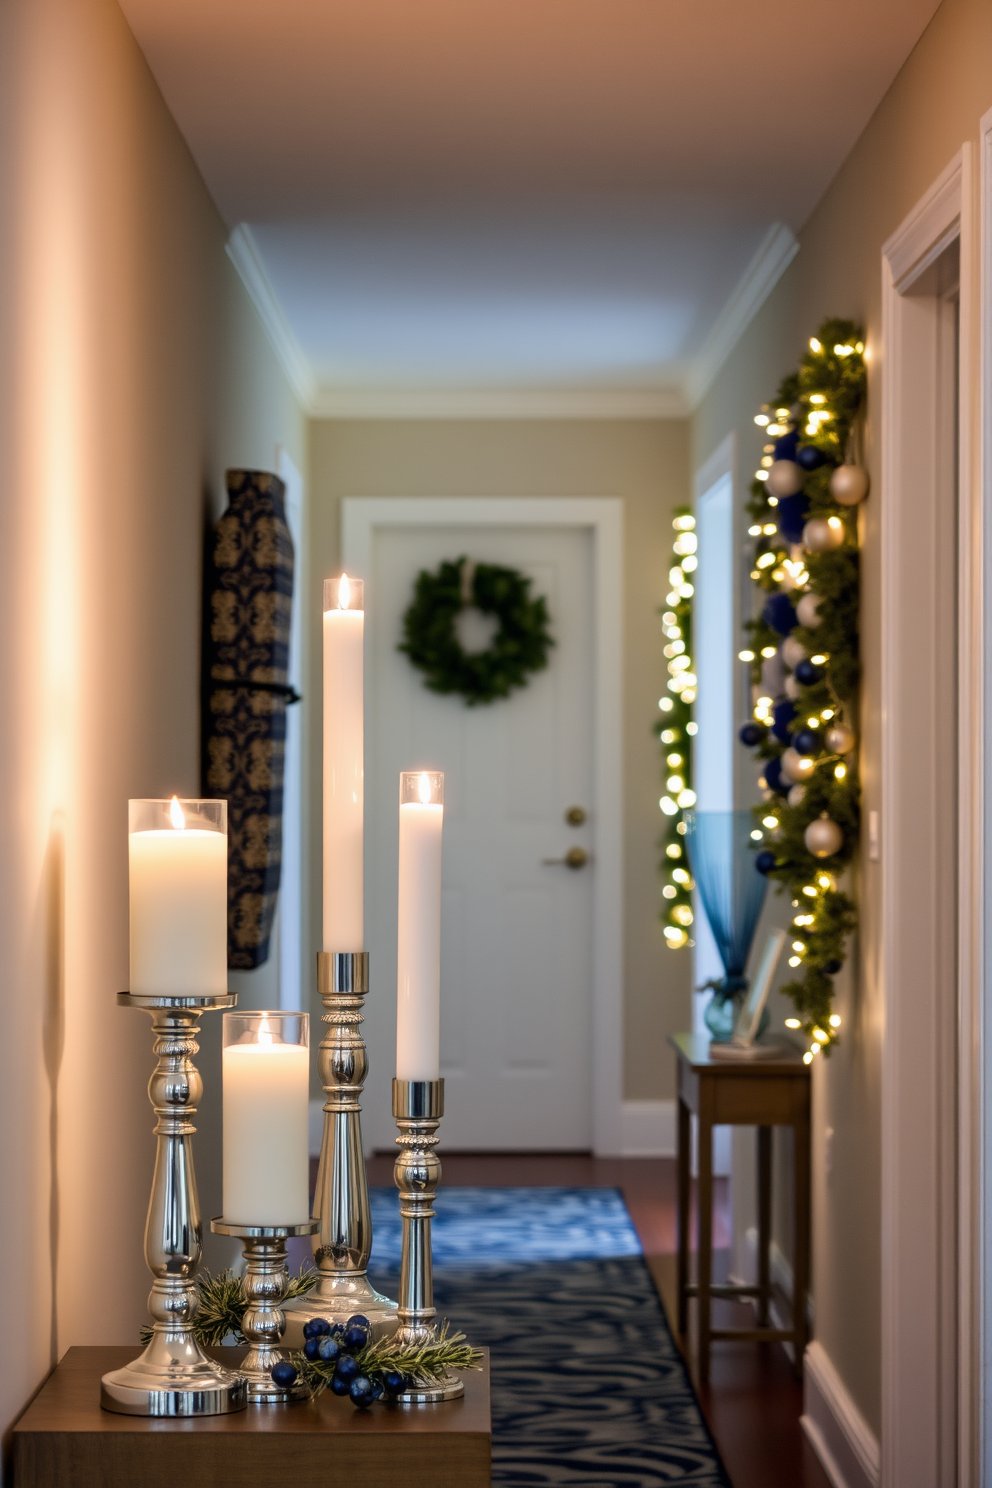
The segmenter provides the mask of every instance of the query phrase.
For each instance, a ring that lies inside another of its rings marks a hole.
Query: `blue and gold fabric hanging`
[[[202,750],[203,789],[206,797],[227,798],[229,830],[228,918],[228,963],[231,968],[252,969],[266,962],[281,874],[283,788],[287,704],[298,699],[287,681],[295,553],[285,514],[283,481],[264,471],[228,470],[226,477],[229,505],[217,524],[207,563]]]

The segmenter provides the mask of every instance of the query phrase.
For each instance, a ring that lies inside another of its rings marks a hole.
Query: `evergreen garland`
[[[206,1270],[197,1276],[198,1309],[192,1325],[193,1335],[202,1347],[216,1347],[221,1345],[228,1336],[233,1336],[237,1344],[246,1342],[241,1327],[248,1300],[244,1290],[243,1277],[232,1269],[216,1274]],[[290,1301],[309,1293],[317,1283],[319,1273],[313,1268],[301,1268],[299,1275],[290,1277],[285,1301]],[[140,1332],[141,1341],[145,1346],[151,1338],[153,1330],[151,1325],[144,1325]]]
[[[686,865],[684,812],[694,806],[696,797],[692,789],[692,737],[697,733],[691,710],[696,696],[696,680],[692,659],[692,599],[694,588],[690,578],[697,565],[695,521],[690,509],[684,506],[675,509],[672,525],[676,533],[665,611],[660,612],[666,640],[664,651],[669,675],[666,692],[658,701],[662,716],[654,730],[663,748],[666,791],[658,803],[667,820],[662,846],[661,871],[666,880],[662,892],[665,902],[660,914],[667,946],[675,950],[692,944],[688,931],[693,921],[692,897],[693,881]]]
[[[854,901],[836,883],[855,853],[859,824],[859,790],[855,754],[831,752],[826,736],[841,723],[851,726],[859,673],[858,646],[859,566],[856,508],[838,505],[830,491],[834,468],[848,462],[855,423],[863,404],[866,383],[863,332],[851,321],[827,320],[812,340],[797,372],[785,378],[772,402],[754,419],[770,437],[747,505],[755,545],[752,575],[762,601],[762,612],[746,624],[749,645],[740,658],[751,663],[755,694],[754,721],[742,730],[745,743],[755,743],[766,770],[759,780],[766,802],[755,810],[758,865],[790,892],[794,911],[790,964],[798,975],[781,990],[794,1001],[798,1017],[786,1021],[811,1037],[806,1062],[821,1049],[828,1054],[842,1020],[832,1011],[833,979],[844,962],[847,940],[857,924]],[[807,519],[825,518],[844,540],[828,551],[814,551],[784,539],[779,499],[766,488],[772,460],[793,459],[815,449],[823,462],[806,472],[801,494]],[[768,621],[768,598],[780,594],[794,605],[808,592],[819,599],[813,627],[797,621],[787,633],[803,648],[810,663],[791,678],[792,718],[788,699],[772,697],[762,682],[762,664],[779,652],[784,636]],[[806,829],[826,815],[844,834],[838,850],[826,858],[815,856],[806,845]],[[798,788],[779,778],[783,753],[799,736],[812,769]]]
[[[421,1344],[399,1344],[392,1336],[371,1341],[351,1354],[362,1376],[374,1382],[384,1383],[390,1374],[402,1375],[403,1385],[391,1393],[401,1395],[406,1388],[441,1383],[451,1370],[481,1369],[482,1351],[468,1344],[463,1333],[449,1333],[449,1325],[446,1319],[433,1338]],[[334,1383],[339,1360],[308,1359],[305,1353],[293,1354],[292,1362],[313,1399]]]

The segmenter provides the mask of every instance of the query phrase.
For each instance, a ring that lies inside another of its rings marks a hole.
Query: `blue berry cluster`
[[[394,1399],[407,1388],[408,1380],[399,1370],[386,1368],[372,1369],[366,1372],[359,1357],[371,1340],[371,1324],[367,1317],[355,1314],[344,1323],[332,1323],[325,1319],[315,1318],[304,1325],[304,1357],[313,1364],[334,1367],[330,1388],[334,1394],[349,1397],[356,1406],[367,1407],[380,1398]],[[277,1384],[288,1385],[294,1382],[298,1373],[292,1364],[280,1363],[273,1367],[272,1378]]]

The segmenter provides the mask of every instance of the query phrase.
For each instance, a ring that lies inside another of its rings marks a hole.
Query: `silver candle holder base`
[[[437,1333],[433,1291],[431,1221],[435,1212],[432,1207],[442,1168],[435,1150],[440,1140],[436,1134],[444,1109],[444,1080],[416,1081],[393,1079],[392,1106],[400,1135],[395,1139],[400,1150],[394,1164],[394,1180],[399,1193],[402,1228],[402,1249],[398,1329],[394,1338],[400,1343],[419,1345],[432,1341]],[[434,1403],[458,1398],[465,1393],[462,1379],[449,1372],[442,1381],[414,1383],[399,1398],[401,1404],[412,1405]]]
[[[158,1061],[149,1084],[149,1097],[156,1116],[157,1153],[145,1232],[145,1258],[154,1278],[148,1304],[153,1321],[152,1338],[142,1354],[131,1363],[102,1377],[101,1406],[110,1411],[139,1416],[170,1417],[218,1415],[243,1409],[247,1402],[245,1377],[214,1362],[203,1351],[192,1332],[199,1302],[195,1282],[202,1246],[202,1229],[193,1163],[192,1140],[195,1129],[192,1120],[202,1094],[202,1079],[192,1063],[201,1013],[235,1006],[235,994],[200,997],[146,997],[122,992],[117,999],[119,1006],[143,1008],[151,1013]]]
[[[245,1265],[244,1287],[249,1302],[241,1325],[249,1350],[238,1367],[247,1382],[247,1402],[256,1405],[279,1404],[306,1398],[308,1392],[303,1384],[279,1385],[272,1378],[271,1371],[276,1364],[288,1360],[280,1346],[287,1325],[282,1305],[288,1289],[287,1239],[294,1236],[313,1235],[319,1223],[312,1219],[295,1225],[279,1226],[246,1226],[218,1218],[211,1221],[212,1233],[239,1238],[242,1242]]]
[[[325,1096],[323,1132],[313,1210],[320,1227],[312,1243],[319,1279],[313,1290],[287,1307],[287,1342],[297,1349],[303,1346],[303,1326],[315,1317],[341,1323],[357,1313],[369,1319],[374,1339],[390,1336],[398,1325],[397,1304],[377,1292],[366,1277],[372,1243],[372,1227],[361,1128],[361,1096],[369,1064],[361,1029],[361,1011],[369,984],[369,953],[321,953],[317,954],[318,984],[328,1031],[318,1050],[318,1069]]]

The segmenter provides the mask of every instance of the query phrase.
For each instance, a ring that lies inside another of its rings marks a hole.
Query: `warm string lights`
[[[842,1019],[832,1011],[833,979],[843,964],[846,942],[856,923],[855,904],[836,882],[854,852],[858,830],[859,806],[854,730],[849,723],[858,677],[858,543],[855,507],[868,490],[867,474],[852,459],[852,438],[865,393],[864,342],[856,325],[835,319],[821,326],[797,372],[784,380],[774,401],[754,418],[766,438],[748,506],[755,552],[750,576],[761,594],[761,610],[747,625],[747,644],[739,657],[752,667],[752,719],[739,730],[743,743],[756,748],[763,767],[759,780],[764,802],[755,812],[756,867],[790,890],[793,912],[789,964],[796,976],[781,990],[793,999],[798,1013],[785,1024],[808,1035],[807,1064],[836,1041]]]
[[[688,869],[684,841],[686,831],[683,812],[695,805],[696,796],[692,788],[691,740],[696,731],[691,709],[696,697],[696,678],[691,657],[693,576],[697,565],[695,519],[688,508],[677,508],[672,523],[675,534],[666,605],[661,617],[666,644],[664,650],[669,678],[665,694],[659,699],[660,720],[655,727],[663,750],[665,792],[658,802],[666,820],[661,869],[664,880],[662,917],[666,945],[675,950],[692,944],[689,931],[693,921],[692,894],[693,882]]]

